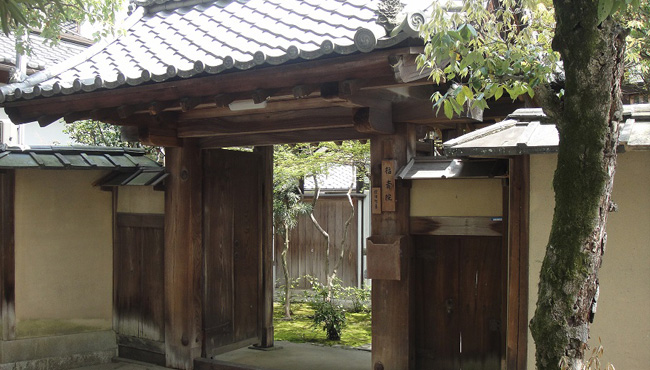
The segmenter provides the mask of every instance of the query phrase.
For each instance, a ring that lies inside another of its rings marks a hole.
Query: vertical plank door
[[[204,152],[204,179],[203,198],[205,271],[204,282],[204,355],[208,357],[243,346],[258,343],[260,335],[259,299],[260,279],[262,256],[260,216],[262,211],[261,190],[262,156],[256,153],[221,150],[209,150]]]
[[[415,333],[416,353],[416,369],[462,370],[499,370],[501,365],[503,343],[505,339],[503,326],[500,321],[502,316],[502,280],[505,273],[502,269],[501,237],[467,236],[415,236],[414,240],[415,248],[415,290],[417,302],[415,306],[417,324]]]

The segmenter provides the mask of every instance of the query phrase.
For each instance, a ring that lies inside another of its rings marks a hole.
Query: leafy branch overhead
[[[436,111],[441,109],[448,118],[463,111],[465,106],[484,109],[488,107],[488,100],[496,100],[505,95],[514,100],[522,95],[545,107],[547,114],[554,116],[563,92],[564,73],[557,49],[553,44],[555,17],[553,8],[547,1],[519,0],[489,1],[487,8],[484,1],[468,0],[459,9],[455,2],[434,2],[430,21],[423,25],[421,33],[425,41],[424,53],[418,58],[418,67],[431,69],[430,78],[437,83],[447,83],[449,87],[445,93],[436,92],[432,97]],[[618,11],[633,7],[638,10],[640,0],[599,0],[599,22]],[[643,47],[648,45],[647,22],[645,26],[645,42],[638,41],[637,61],[642,60]]]
[[[103,28],[94,36],[98,38],[112,33],[115,29],[115,15],[121,7],[123,0],[0,0],[0,25],[5,35],[14,32],[24,35],[26,30],[38,30],[41,35],[52,43],[56,43],[67,25],[87,22],[93,24],[100,24]],[[20,44],[18,48],[24,48],[29,51],[28,44]]]

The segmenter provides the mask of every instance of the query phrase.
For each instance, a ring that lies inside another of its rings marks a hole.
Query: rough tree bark
[[[570,369],[577,369],[581,367],[589,335],[589,327],[593,317],[598,290],[598,273],[605,250],[606,237],[605,226],[612,203],[610,199],[616,164],[616,149],[618,142],[618,125],[622,119],[620,84],[623,70],[624,30],[610,17],[599,25],[597,19],[597,0],[554,0],[557,24],[552,47],[561,54],[566,77],[565,94],[562,104],[547,111],[555,118],[560,136],[557,167],[553,182],[555,193],[555,208],[551,231],[541,271],[537,306],[531,327],[536,346],[537,369],[557,369],[560,360],[565,356]]]

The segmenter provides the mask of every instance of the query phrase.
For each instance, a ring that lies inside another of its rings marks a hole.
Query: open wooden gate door
[[[419,235],[414,237],[415,253],[415,294],[421,300],[416,306],[416,369],[456,370],[463,369],[496,370],[501,368],[501,361],[504,356],[505,331],[501,321],[504,317],[503,296],[503,280],[506,273],[505,266],[502,262],[502,237],[486,236],[427,236]]]
[[[257,153],[222,150],[208,150],[203,152],[204,178],[203,198],[204,226],[204,307],[204,357],[208,357],[241,347],[259,342],[261,334],[260,313],[262,282],[261,276],[262,250],[262,192],[263,160],[261,155]]]

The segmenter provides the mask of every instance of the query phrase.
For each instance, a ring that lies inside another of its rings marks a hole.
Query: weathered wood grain
[[[410,263],[411,259],[411,244],[409,240],[404,246],[402,260],[402,279],[398,281],[390,280],[374,280],[372,292],[372,324],[373,328],[372,339],[373,344],[372,359],[372,365],[375,369],[380,363],[384,369],[410,369],[414,355],[413,338],[413,299]],[[381,161],[387,159],[396,160],[396,167],[399,168],[407,163],[411,155],[415,155],[415,131],[410,129],[407,125],[396,125],[396,135],[376,136],[371,139],[371,169],[372,185],[377,187],[381,182]],[[396,184],[396,211],[372,215],[372,236],[378,235],[390,236],[409,235],[409,188],[400,182]]]
[[[203,344],[202,323],[202,302],[201,281],[203,274],[202,231],[202,156],[196,142],[188,138],[182,148],[166,148],[166,165],[170,175],[167,179],[167,188],[165,199],[164,268],[165,344],[166,366],[181,369],[192,369],[193,359],[200,356]]]
[[[509,256],[507,342],[507,363],[508,369],[526,369],[527,363],[528,317],[528,302],[529,228],[530,156],[517,156],[510,159],[509,214]]]
[[[1,335],[3,340],[12,340],[16,338],[15,329],[16,324],[15,309],[15,211],[15,173],[12,169],[7,171],[0,171],[0,320],[2,327],[2,331]]]
[[[503,223],[501,217],[458,217],[436,216],[434,217],[410,217],[411,234],[416,235],[446,235],[489,236],[502,236]]]

